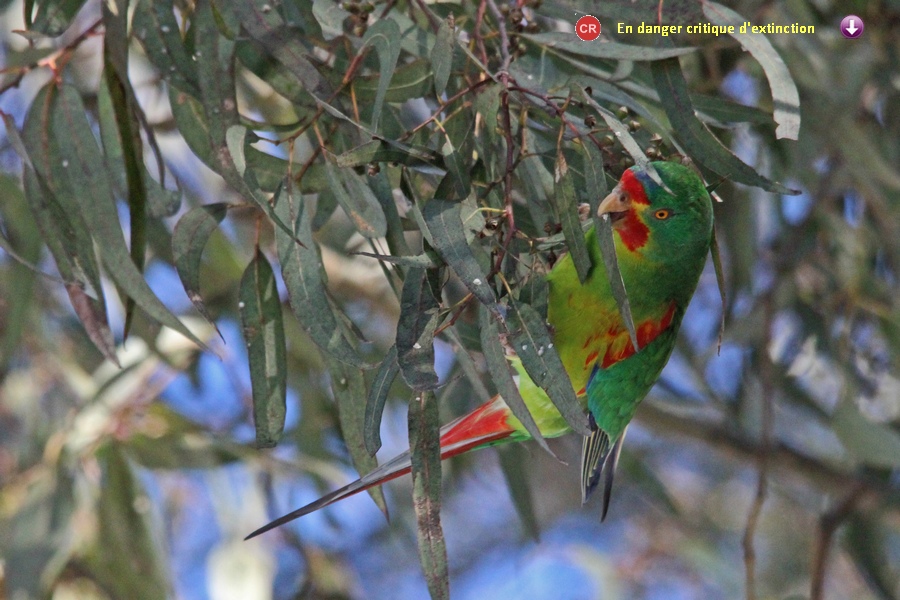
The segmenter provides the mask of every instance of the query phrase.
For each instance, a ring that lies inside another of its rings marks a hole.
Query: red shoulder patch
[[[640,347],[644,348],[666,329],[671,325],[675,310],[675,303],[673,302],[665,314],[657,321],[649,319],[637,325],[637,337]],[[635,354],[635,349],[625,329],[618,332],[627,336],[624,344],[610,344],[603,358],[601,366],[605,369]]]

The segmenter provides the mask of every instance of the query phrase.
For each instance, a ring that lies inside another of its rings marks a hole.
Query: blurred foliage
[[[239,509],[218,507],[220,541],[208,562],[211,597],[344,597],[360,595],[340,558],[288,529],[270,542],[297,553],[303,567],[274,592],[268,546],[236,541],[265,519],[261,491],[274,512],[289,508],[278,488],[302,473],[327,489],[342,481],[341,463],[367,472],[381,443],[382,410],[411,400],[416,515],[399,519],[418,528],[428,588],[439,598],[465,562],[444,545],[434,443],[437,414],[455,415],[509,384],[490,333],[546,337],[541,274],[566,250],[587,270],[578,204],[596,204],[625,168],[658,159],[692,160],[725,201],[715,207],[727,294],[725,335],[718,353],[719,296],[712,267],[701,283],[671,367],[637,415],[639,433],[623,455],[619,502],[611,516],[627,525],[626,546],[618,558],[584,545],[563,553],[611,597],[640,597],[675,579],[697,596],[900,598],[900,348],[900,3],[814,0],[753,1],[732,9],[703,0],[458,2],[322,0],[160,2],[27,0],[4,4],[0,203],[0,597],[158,598],[177,594],[180,566],[173,561],[192,499],[166,493],[163,474],[244,464],[256,478]],[[558,462],[512,449],[501,460],[526,531],[533,533],[578,503],[575,468],[565,493]],[[658,23],[814,25],[815,34],[618,35],[614,23]],[[235,400],[196,405],[165,390],[202,387],[210,352],[224,361]],[[570,26],[584,10],[601,18],[605,36],[593,43],[576,40]],[[844,40],[837,26],[846,11],[860,15],[867,29],[859,40]],[[558,386],[554,399],[576,428],[585,426],[566,386]],[[529,315],[515,332],[497,318],[513,300]],[[242,322],[249,353],[222,344],[235,322]],[[504,538],[484,528],[483,547]]]

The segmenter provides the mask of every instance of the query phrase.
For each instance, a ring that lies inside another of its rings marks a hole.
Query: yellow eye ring
[[[670,210],[666,209],[659,209],[654,213],[654,217],[659,220],[664,220],[668,219],[671,215]]]

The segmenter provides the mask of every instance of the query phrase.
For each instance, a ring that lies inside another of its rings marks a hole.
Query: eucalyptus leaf
[[[437,400],[432,392],[425,392],[416,395],[410,403],[409,418],[409,433],[412,467],[413,493],[413,503],[417,521],[417,534],[420,560],[432,600],[449,600],[449,573],[447,553],[440,519],[441,501],[441,454],[439,442],[439,416]]]
[[[763,68],[771,89],[774,111],[774,120],[778,125],[775,132],[777,138],[798,139],[801,119],[799,93],[788,69],[781,57],[764,34],[750,32],[740,33],[740,27],[746,20],[740,15],[726,6],[710,1],[702,3],[704,14],[712,24],[723,26],[732,25],[735,30],[729,34],[738,41],[742,47],[753,55]]]
[[[661,97],[666,98],[662,105],[678,137],[693,159],[716,173],[735,181],[760,188],[772,192],[795,195],[800,192],[765,178],[730,152],[704,125],[695,118],[686,82],[680,68],[678,60],[673,58],[653,63],[652,69],[655,85]]]
[[[586,416],[580,404],[547,328],[542,318],[531,306],[515,301],[511,306],[513,312],[509,317],[510,340],[524,368],[535,384],[543,389],[572,429],[582,435],[588,435],[591,430]]]
[[[557,156],[555,179],[555,191],[554,198],[564,234],[579,280],[583,284],[587,279],[592,266],[581,224],[572,173],[569,168],[563,153],[559,152]]]
[[[458,202],[450,202],[434,198],[426,203],[423,210],[423,216],[436,250],[472,293],[495,314],[499,314],[494,294],[487,282],[487,279],[467,242],[461,214],[462,204]]]
[[[276,244],[283,277],[289,294],[292,311],[314,342],[325,352],[350,365],[364,365],[357,351],[347,340],[329,301],[326,291],[323,266],[312,235],[311,224],[313,219],[301,196],[291,193],[290,182],[286,181],[277,198],[275,209],[277,216],[284,222],[292,224],[293,232],[287,235],[281,228],[275,228]]]
[[[434,81],[435,93],[439,97],[443,94],[447,86],[449,80],[453,58],[454,40],[455,33],[452,19],[450,20],[444,20],[441,24],[437,34],[436,40],[431,53],[430,58],[434,75]]]
[[[210,237],[225,217],[229,204],[217,203],[193,208],[179,219],[174,229],[172,239],[172,250],[175,267],[187,295],[198,311],[208,322],[215,324],[203,301],[200,292],[199,276],[203,251]]]
[[[371,26],[367,30],[363,38],[363,49],[367,45],[374,46],[379,55],[380,69],[380,78],[372,110],[371,125],[372,130],[378,131],[384,99],[397,63],[401,49],[400,42],[402,35],[399,27],[393,19],[379,19]]]
[[[438,378],[434,368],[434,333],[438,323],[440,302],[440,291],[434,284],[434,279],[427,270],[420,268],[410,268],[405,277],[400,300],[400,315],[397,327],[396,344],[399,371],[404,380],[413,390],[419,391],[434,390],[438,384]]]
[[[380,430],[384,407],[391,387],[399,371],[397,347],[393,345],[387,353],[377,371],[367,396],[364,426],[364,438],[366,449],[371,456],[375,456],[382,445]]]
[[[523,398],[513,377],[500,340],[501,329],[497,322],[487,310],[481,310],[479,321],[480,340],[483,354],[492,380],[499,394],[515,416],[520,421],[531,436],[546,451],[553,454],[540,431]]]
[[[258,250],[241,278],[239,292],[239,310],[243,326],[243,332],[248,351],[253,401],[253,409],[257,448],[270,448],[276,445],[282,434],[285,425],[287,384],[286,345],[281,304],[272,268],[265,256]]]

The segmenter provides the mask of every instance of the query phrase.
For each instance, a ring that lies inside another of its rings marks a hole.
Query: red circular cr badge
[[[582,16],[575,24],[576,34],[581,40],[588,41],[594,40],[601,34],[601,23],[597,18],[591,15]]]

